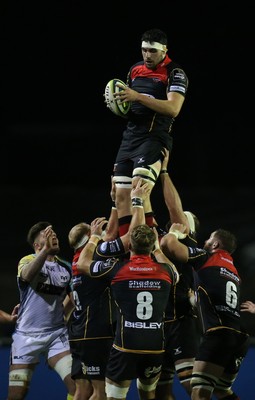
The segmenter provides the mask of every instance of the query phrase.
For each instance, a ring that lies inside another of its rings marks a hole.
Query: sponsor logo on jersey
[[[147,280],[145,281],[141,280],[141,281],[136,280],[132,280],[130,281],[129,282],[129,288],[132,289],[139,289],[143,288],[150,289],[160,289],[161,287],[161,282],[159,281],[153,281]]]
[[[153,268],[151,267],[135,267],[131,266],[129,267],[130,271],[153,271]]]
[[[150,377],[153,373],[154,376],[154,374],[158,374],[161,370],[162,366],[157,367],[153,366],[155,367],[149,367],[146,369],[145,369],[144,373],[146,377]]]
[[[148,322],[150,323],[135,321],[137,322],[125,321],[125,327],[130,328],[147,329],[160,329],[162,325],[162,323],[154,322]]]
[[[98,366],[88,366],[84,364],[86,363],[81,362],[82,366],[82,371],[84,375],[99,375],[100,373],[100,367]]]
[[[225,277],[227,277],[232,280],[239,282],[239,280],[240,280],[238,276],[225,268],[226,267],[221,267],[220,270],[220,274]],[[230,261],[228,260],[224,259],[226,260],[224,261]]]

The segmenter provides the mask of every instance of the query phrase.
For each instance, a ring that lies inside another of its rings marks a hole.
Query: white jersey
[[[33,260],[36,256],[35,253],[22,258],[19,262],[18,267],[18,272],[17,281],[20,293],[20,306],[15,329],[16,332],[29,333],[35,334],[53,331],[62,327],[65,325],[64,317],[63,300],[70,291],[71,273],[71,264],[56,257],[54,261],[46,261],[36,278],[29,282],[23,281],[20,277],[21,271],[24,266]]]

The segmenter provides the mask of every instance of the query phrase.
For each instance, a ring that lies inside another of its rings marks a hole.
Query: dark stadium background
[[[200,4],[158,1],[154,8],[140,6],[132,2],[121,8],[118,2],[99,3],[88,10],[85,2],[75,1],[36,2],[5,1],[1,6],[1,87],[1,205],[0,308],[10,312],[18,300],[16,281],[17,262],[21,257],[31,251],[26,242],[26,234],[31,225],[40,220],[51,221],[60,238],[63,256],[70,259],[72,255],[67,242],[67,234],[71,227],[82,220],[89,222],[97,216],[110,215],[110,177],[125,121],[113,115],[105,106],[103,96],[105,84],[114,76],[124,80],[129,67],[141,58],[140,35],[146,30],[156,26],[167,32],[169,39],[169,56],[183,66],[190,80],[189,91],[183,108],[174,125],[174,145],[169,168],[174,182],[181,195],[184,208],[193,211],[199,216],[201,224],[200,240],[201,246],[210,232],[220,227],[232,230],[237,235],[239,244],[235,259],[243,280],[243,299],[255,300],[255,210],[253,127],[251,122],[254,112],[252,96],[253,70],[251,66],[254,32],[251,13],[244,3],[236,9],[222,3]],[[162,226],[166,221],[167,216],[159,185],[156,185],[152,199],[156,216]],[[251,333],[255,334],[255,318],[250,315],[243,315],[244,322]],[[0,337],[8,340],[12,331],[10,325],[0,325]]]

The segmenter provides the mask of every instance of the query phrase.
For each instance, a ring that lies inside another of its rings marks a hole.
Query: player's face
[[[210,252],[211,252],[214,247],[214,245],[216,241],[215,237],[214,236],[214,232],[210,235],[209,239],[206,240],[204,245],[204,249]]]
[[[144,62],[147,68],[152,69],[153,69],[165,58],[165,54],[166,54],[164,51],[152,48],[143,48],[142,46],[142,54]]]
[[[49,241],[51,248],[51,253],[49,254],[53,254],[53,255],[58,253],[60,249],[59,246],[59,241],[57,236],[55,232],[52,229],[50,232],[47,236],[47,238],[46,239],[45,230],[41,230],[34,243],[34,246],[37,251],[40,251],[44,246],[47,240],[48,241]]]

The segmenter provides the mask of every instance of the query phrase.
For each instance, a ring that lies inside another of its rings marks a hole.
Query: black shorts
[[[240,367],[240,365],[248,350],[249,344],[249,339],[247,335],[239,333],[235,331],[227,329],[221,329],[213,331],[207,332],[202,338],[201,342],[199,346],[198,353],[195,360],[203,361],[207,361],[224,367],[226,373],[233,374],[237,373]]]
[[[93,339],[89,340],[70,341],[70,345],[72,357],[72,368],[71,375],[73,379],[79,379],[100,380],[105,378],[106,365],[108,360],[109,355],[113,340],[111,339]]]
[[[132,177],[133,170],[138,167],[147,167],[153,164],[159,160],[163,160],[162,149],[163,151],[164,146],[161,142],[151,139],[153,140],[147,140],[142,142],[137,145],[133,144],[133,145],[125,141],[123,141],[120,147],[116,158],[113,172],[115,176],[125,176]]]
[[[110,379],[115,382],[126,380],[132,380],[138,378],[142,378],[146,379],[155,377],[161,370],[162,361],[163,357],[163,353],[159,354],[142,354],[122,352],[112,348],[107,366],[106,377]]]
[[[190,358],[195,358],[198,348],[200,336],[197,318],[192,315],[187,315],[175,321],[165,323],[165,349],[164,360],[162,370],[169,369],[167,368],[174,369],[174,365],[177,360],[185,359]]]

